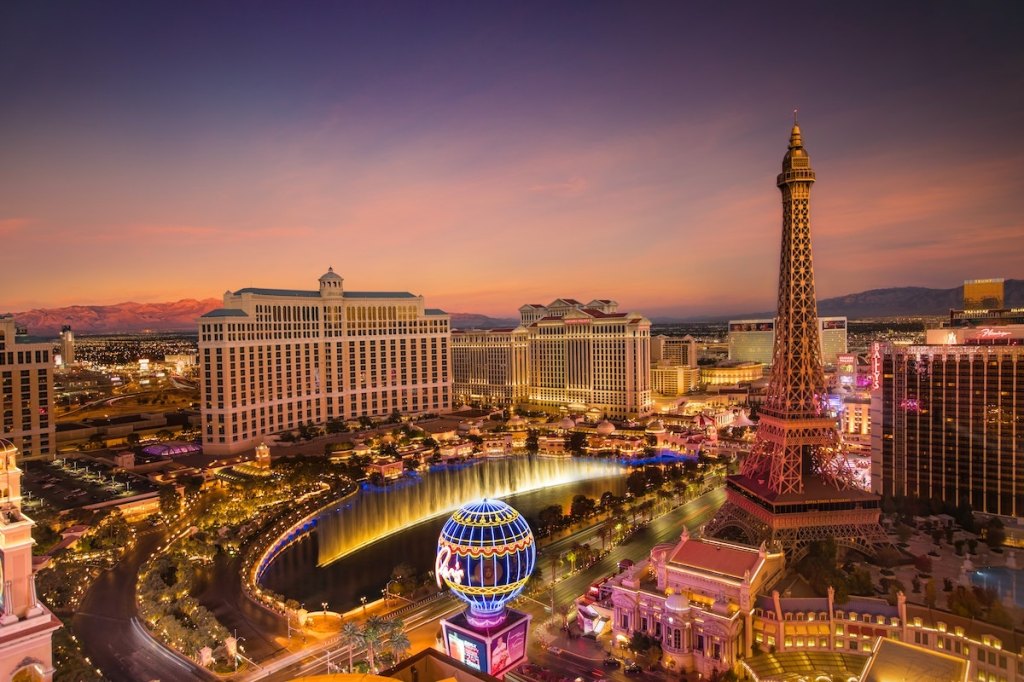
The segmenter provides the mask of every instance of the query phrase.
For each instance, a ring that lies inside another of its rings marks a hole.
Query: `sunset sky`
[[[818,297],[903,285],[952,287],[969,277],[1024,277],[1024,2],[751,3],[241,2],[28,2],[0,3],[0,310],[214,297],[245,286],[311,288],[330,264],[353,290],[408,290],[449,311],[513,316],[518,305],[562,296],[616,298],[625,309],[662,316],[771,310],[778,266],[780,204],[775,182],[796,106],[818,181],[811,196]]]

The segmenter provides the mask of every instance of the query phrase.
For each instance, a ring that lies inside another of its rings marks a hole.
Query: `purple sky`
[[[209,297],[246,286],[310,288],[331,264],[351,289],[407,289],[448,310],[510,316],[523,302],[546,302],[557,296],[617,298],[624,308],[654,315],[744,312],[772,308],[778,263],[779,195],[774,185],[796,105],[818,179],[811,198],[818,292],[823,297],[887,286],[955,286],[967,277],[1024,277],[1024,6],[1020,3],[543,3],[31,2],[0,4],[0,302],[0,310]]]

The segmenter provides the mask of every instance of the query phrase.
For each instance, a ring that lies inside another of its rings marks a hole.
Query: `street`
[[[135,587],[139,568],[149,555],[166,542],[166,533],[160,531],[140,534],[137,543],[114,568],[101,574],[90,587],[73,619],[73,628],[93,664],[103,671],[103,676],[114,682],[138,682],[144,680],[205,680],[214,678],[202,669],[170,653],[151,639],[143,624],[138,620],[135,602]]]

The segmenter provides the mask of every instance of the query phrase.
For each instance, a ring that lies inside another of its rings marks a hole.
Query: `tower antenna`
[[[798,124],[798,108],[794,108],[793,111],[794,124]]]

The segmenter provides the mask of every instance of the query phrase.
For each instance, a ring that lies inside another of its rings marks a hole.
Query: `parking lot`
[[[27,506],[31,509],[44,505],[49,508],[58,511],[124,498],[156,490],[155,486],[146,479],[124,472],[113,473],[110,466],[87,460],[58,459],[52,462],[30,461],[22,463],[24,472],[22,485],[26,492]]]

